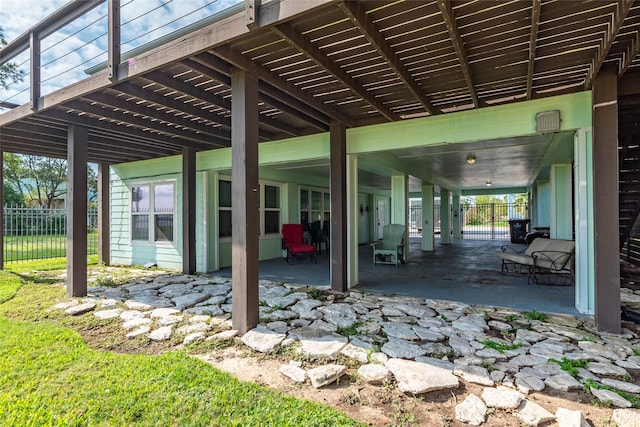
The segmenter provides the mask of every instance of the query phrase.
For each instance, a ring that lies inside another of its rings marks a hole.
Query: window
[[[134,186],[131,191],[131,240],[135,241],[174,242],[174,234],[175,183],[159,183],[157,184],[149,184]]]
[[[231,199],[232,201],[231,190],[231,182],[226,180],[219,180],[218,184],[219,196],[219,212],[218,210],[219,237],[230,237],[232,234],[232,210]]]
[[[320,221],[322,225],[324,221],[330,221],[330,193],[319,189],[300,188],[300,220],[302,224],[310,224],[315,221]]]
[[[281,190],[279,185],[262,183],[259,186],[260,202],[260,210],[259,214],[260,220],[260,235],[275,234],[280,233],[281,225],[281,214],[280,210],[281,202]],[[232,209],[231,182],[227,179],[220,179],[218,182],[218,219],[219,237],[223,238],[232,236]]]

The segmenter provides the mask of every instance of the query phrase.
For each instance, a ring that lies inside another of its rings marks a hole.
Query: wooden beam
[[[211,68],[208,64],[210,58],[215,58],[213,55],[207,54],[205,55],[200,55],[191,60],[186,60],[182,61],[182,64],[201,74],[206,76],[220,83],[230,87],[231,83],[231,78],[218,70]],[[271,117],[264,115],[260,115],[259,118],[260,122],[271,127],[278,129],[291,136],[299,136],[299,130],[285,123]],[[292,109],[289,109],[295,117],[305,120],[305,116],[297,111]],[[259,99],[266,103],[268,103],[263,95],[259,94]],[[222,63],[222,60],[217,61]]]
[[[232,327],[243,334],[257,325],[259,320],[258,269],[259,271],[259,218],[257,206],[259,206],[258,165],[258,82],[256,77],[243,70],[237,69],[232,74],[232,97],[233,101],[232,120],[232,204],[233,208],[232,223],[232,290],[233,294],[232,309]]]
[[[102,162],[98,164],[98,174],[97,178],[98,190],[98,244],[99,262],[106,266],[110,265],[110,181],[109,177],[110,171],[110,164]]]
[[[531,30],[530,34],[529,53],[527,75],[526,100],[531,100],[533,79],[535,68],[535,60],[537,41],[537,37],[540,20],[541,6],[541,0],[532,0]]]
[[[605,66],[596,76],[593,86],[593,188],[594,222],[593,227],[595,235],[594,244],[595,264],[595,321],[599,330],[619,334],[621,329],[620,320],[619,218],[618,167],[618,151],[617,70],[612,66]]]
[[[294,98],[283,91],[268,83],[261,81],[259,83],[259,99],[268,104],[308,123],[312,126],[324,132],[329,130],[328,124],[331,120],[324,114],[319,112],[305,103]],[[230,83],[230,78],[226,79],[223,77],[231,73],[232,67],[224,60],[214,55],[207,53],[203,53],[193,58],[192,62],[196,62],[216,72],[206,74],[202,68],[203,73],[216,80],[224,84]],[[185,65],[190,64],[190,61],[184,61]]]
[[[624,55],[623,60],[620,65],[620,68],[618,74],[621,78],[627,71],[632,63],[635,59],[640,53],[640,30],[636,30],[634,36],[630,40],[629,45],[626,50]]]
[[[305,37],[294,30],[290,23],[285,23],[272,28],[272,31],[276,33],[291,45],[299,50],[307,57],[315,62],[339,80],[359,97],[369,104],[390,121],[397,121],[401,119],[399,115],[393,112],[379,99],[372,94],[355,79],[314,45]]]
[[[114,123],[106,122],[109,125],[105,126],[105,121],[86,115],[80,115],[75,112],[70,112],[57,109],[53,109],[39,113],[38,116],[47,118],[61,122],[66,125],[72,123],[88,127],[97,132],[105,131],[116,137],[130,140],[133,138],[155,146],[177,147],[181,150],[182,146],[189,144],[189,141],[184,140],[180,137],[173,137],[162,134],[154,133],[130,126],[120,126]]]
[[[450,0],[438,0],[438,6],[443,17],[452,43],[455,50],[471,96],[471,98],[475,108],[480,107],[475,86],[474,80],[467,57],[463,42],[458,28],[452,5]]]
[[[70,125],[68,129],[68,146],[67,150],[68,170],[66,209],[67,213],[67,293],[69,297],[83,297],[87,295],[87,230],[86,226],[87,214],[87,139],[88,133],[86,128],[74,125]]]
[[[184,113],[184,115],[190,115],[196,117],[204,117],[208,120],[230,129],[231,125],[231,119],[208,109],[201,108],[190,103],[187,103],[169,96],[162,95],[161,93],[129,83],[125,83],[113,88],[117,90],[153,104],[166,107],[168,109],[175,110]]]
[[[247,27],[251,30],[255,30],[259,28],[259,8],[262,0],[245,0],[245,23]]]
[[[144,75],[167,64],[184,59],[234,39],[248,33],[248,29],[244,23],[244,10],[215,22],[201,29],[191,32],[187,36],[178,38],[162,46],[140,55],[135,58],[135,67],[129,67],[128,62],[121,63],[118,73],[121,80]],[[265,27],[311,11],[332,4],[335,0],[306,0],[304,1],[268,2],[260,7],[259,22],[261,27]],[[60,105],[65,102],[112,85],[106,70],[105,71],[41,97],[38,103],[38,110],[45,110]],[[29,106],[22,106],[0,115],[0,125],[4,126],[32,113]]]
[[[196,151],[190,148],[184,147],[182,155],[182,239],[183,274],[194,274],[196,271],[196,233],[195,233],[196,219]]]
[[[30,34],[30,107],[33,112],[38,111],[39,101],[41,93],[41,42],[39,36],[35,31]]]
[[[138,117],[131,114],[125,114],[124,111],[114,111],[113,109],[81,101],[70,101],[67,106],[79,112],[88,113],[101,117],[131,125],[141,129],[151,129],[166,135],[171,135],[175,137],[180,138],[184,141],[184,146],[191,146],[196,149],[205,150],[217,147],[225,147],[223,143],[212,144],[210,139],[189,129],[172,127]]]
[[[118,72],[121,59],[121,27],[120,0],[108,0],[108,77],[113,83],[119,80]]]
[[[408,71],[398,56],[391,47],[384,36],[378,29],[367,14],[361,2],[343,1],[339,5],[342,10],[349,16],[351,20],[360,30],[372,46],[388,64],[402,81],[411,94],[422,104],[426,112],[432,115],[437,112],[426,95],[423,89]]]
[[[585,83],[585,89],[589,91],[608,54],[611,47],[617,36],[624,21],[629,13],[634,2],[634,0],[623,0],[614,3],[616,8],[613,14],[611,25],[608,25],[609,29],[605,34],[601,44],[593,61],[589,70]]]
[[[348,265],[347,254],[347,225],[348,221],[347,212],[347,195],[346,148],[346,129],[344,125],[338,122],[332,122],[330,129],[330,176],[331,220],[330,230],[331,278],[331,289],[340,292],[346,292],[348,287],[347,272]]]
[[[283,80],[269,70],[245,57],[240,53],[232,49],[229,45],[214,48],[214,53],[226,61],[239,68],[249,72],[256,76],[264,82],[268,83],[283,92],[312,107],[323,115],[346,124],[347,126],[351,127],[353,123],[352,119],[333,108],[329,108],[323,103],[312,96],[306,93],[293,84]],[[328,124],[330,120],[325,121]]]
[[[228,146],[231,138],[230,131],[200,122],[202,114],[196,117],[199,120],[187,119],[177,114],[171,114],[159,109],[155,108],[155,104],[151,104],[143,105],[136,102],[129,102],[123,97],[119,98],[103,92],[90,95],[83,99],[87,101],[94,102],[118,110],[122,110],[132,114],[134,116],[143,116],[148,117],[149,124],[146,126],[156,128],[160,130],[167,126],[170,128],[185,128],[201,135],[202,138],[212,142],[217,141],[216,146],[221,147]],[[162,126],[157,126],[159,122]]]

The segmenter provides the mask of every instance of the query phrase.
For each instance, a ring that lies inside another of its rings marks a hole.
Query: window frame
[[[166,180],[150,181],[147,180],[131,182],[129,188],[129,203],[128,207],[129,211],[129,240],[131,245],[147,246],[176,247],[177,233],[178,228],[177,219],[177,179],[164,179]],[[155,208],[155,186],[169,185],[173,187],[172,208],[172,212],[158,212]],[[156,215],[172,215],[173,219],[173,233],[170,240],[156,240]],[[145,213],[137,212],[133,212],[132,208],[133,200],[133,187],[148,187],[149,191],[149,211]],[[144,216],[148,217],[148,234],[146,240],[133,239],[133,216]]]
[[[283,203],[283,192],[284,184],[280,182],[270,181],[265,181],[259,180],[259,238],[269,238],[281,236]],[[232,236],[220,236],[220,211],[227,211],[232,212],[232,207],[220,206],[220,187],[219,182],[222,181],[232,182],[231,176],[221,175],[218,176],[217,194],[216,196],[218,213],[217,224],[217,231],[219,242],[228,242],[232,240]],[[278,208],[265,208],[265,187],[276,187],[278,190],[278,195],[277,199],[278,203]],[[265,212],[278,212],[278,231],[276,232],[265,233],[266,224],[265,223]]]
[[[309,225],[315,221],[320,220],[322,225],[325,220],[330,220],[331,209],[330,208],[330,190],[325,188],[305,186],[299,186],[298,193],[298,221],[302,223],[303,212],[307,213]],[[320,209],[313,209],[313,200],[312,193],[314,192],[320,193],[320,202],[321,204]],[[302,191],[308,191],[308,205],[306,209],[303,209],[302,204]],[[321,212],[322,216],[321,220],[312,216],[314,212]],[[328,206],[324,206],[326,202],[328,202]]]

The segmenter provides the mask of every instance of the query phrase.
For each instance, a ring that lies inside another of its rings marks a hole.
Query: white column
[[[422,185],[422,245],[421,249],[424,251],[434,251],[434,187],[433,185]]]
[[[441,244],[451,244],[450,230],[451,232],[450,223],[450,191],[442,189],[440,193],[441,202],[440,205],[440,210]]]
[[[453,239],[461,239],[461,226],[460,203],[460,195],[453,195],[452,197],[453,229]]]
[[[551,214],[550,237],[556,239],[573,240],[572,190],[572,170],[570,164],[557,164],[551,166],[550,174],[551,188]]]
[[[358,217],[359,213],[358,198],[358,160],[357,156],[351,155],[347,155],[347,241],[347,280],[349,289],[358,283]]]
[[[594,223],[592,157],[592,129],[579,129],[574,136],[575,202],[575,280],[575,305],[578,311],[585,314],[594,314],[595,306],[595,280]]]
[[[391,224],[402,224],[406,226],[408,225],[408,178],[406,175],[391,176],[391,203],[392,207],[391,212]],[[408,237],[408,227],[405,227],[405,234],[404,241],[405,243],[403,255],[404,259],[407,260],[409,252]]]

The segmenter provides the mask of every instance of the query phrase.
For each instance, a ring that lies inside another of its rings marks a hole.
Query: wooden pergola
[[[108,164],[176,155],[183,155],[183,248],[185,273],[195,272],[195,152],[232,146],[234,227],[233,232],[233,327],[245,332],[258,322],[258,271],[256,202],[258,181],[257,143],[323,132],[330,133],[332,288],[346,291],[346,129],[589,90],[594,90],[594,165],[597,175],[594,198],[596,210],[596,319],[601,329],[619,331],[619,307],[618,232],[617,194],[618,152],[617,140],[618,88],[634,96],[631,107],[636,112],[640,77],[640,1],[612,1],[533,0],[504,2],[482,1],[379,1],[285,0],[265,2],[247,0],[231,12],[189,33],[132,57],[120,51],[119,0],[109,0],[109,63],[86,79],[49,94],[40,94],[40,40],[102,2],[76,0],[28,31],[0,51],[0,62],[4,64],[26,49],[31,51],[31,102],[0,115],[0,147],[1,151],[69,158],[68,208],[69,216],[68,288],[70,296],[86,295],[86,234],[83,219],[86,209],[86,164],[93,161],[100,165],[102,255],[108,262]]]

